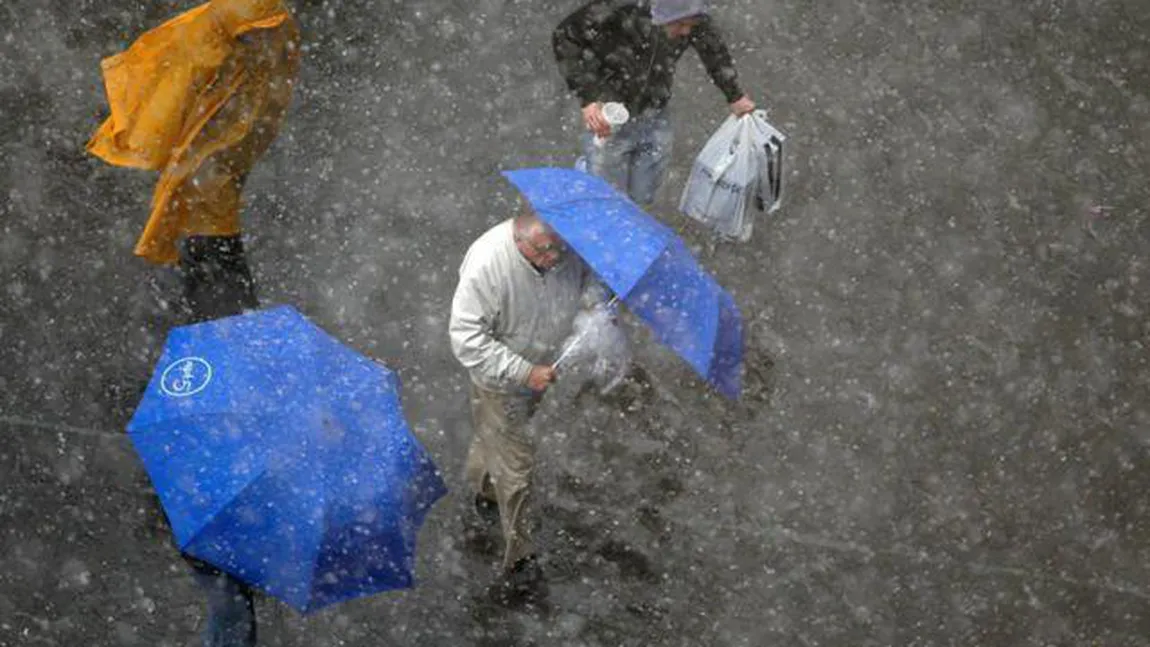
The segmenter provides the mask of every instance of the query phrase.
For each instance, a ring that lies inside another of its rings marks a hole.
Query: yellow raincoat
[[[234,235],[240,233],[240,193],[248,172],[274,139],[289,103],[299,63],[299,28],[280,0],[211,0],[142,35],[128,50],[101,62],[111,114],[88,143],[88,151],[113,165],[162,171],[154,194],[151,214],[134,252],[155,263],[173,264],[178,261],[177,240],[188,235]]]

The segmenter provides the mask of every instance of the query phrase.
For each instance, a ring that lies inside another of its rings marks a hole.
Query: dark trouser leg
[[[208,616],[207,623],[202,636],[204,647],[254,647],[256,643],[256,622],[252,590],[247,585],[228,574],[197,560],[189,559],[189,563],[192,567],[194,577],[206,596]]]
[[[180,242],[180,268],[183,275],[185,301],[189,311],[190,324],[243,313],[244,310],[258,307],[253,280],[244,255],[240,236],[192,236]],[[202,638],[204,647],[253,647],[256,643],[256,624],[252,589],[238,579],[199,560],[185,556],[193,571],[193,575],[206,597],[208,616]]]
[[[181,242],[180,266],[183,274],[185,299],[189,309],[191,322],[199,322],[238,314],[259,307],[254,284],[244,253],[240,236],[192,236]]]

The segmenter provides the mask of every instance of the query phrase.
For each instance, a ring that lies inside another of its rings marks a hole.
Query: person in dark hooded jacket
[[[583,136],[583,151],[588,171],[611,182],[643,206],[651,203],[666,174],[672,146],[672,131],[668,110],[676,65],[688,48],[693,48],[735,115],[740,116],[755,110],[755,104],[740,87],[732,57],[708,14],[708,0],[653,0],[649,3],[623,0],[594,0],[563,20],[553,33],[553,50],[569,89],[579,98],[586,131]],[[603,114],[604,103],[621,102],[629,112],[630,120],[613,130]]]

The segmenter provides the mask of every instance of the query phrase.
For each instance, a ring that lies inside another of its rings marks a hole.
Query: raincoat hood
[[[252,29],[278,25],[286,15],[286,9],[281,0],[210,0],[210,11],[217,17],[227,33],[234,38]]]
[[[103,60],[101,64],[111,115],[89,142],[88,151],[113,165],[152,170],[163,169],[193,114],[204,113],[205,86],[210,86],[220,67],[234,49],[236,37],[254,29],[270,29],[291,18],[279,0],[213,0],[188,11],[145,33],[126,51]]]

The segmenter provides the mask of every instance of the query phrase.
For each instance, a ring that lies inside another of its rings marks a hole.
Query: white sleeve
[[[526,384],[533,364],[514,352],[492,335],[493,325],[499,314],[494,287],[478,268],[471,267],[465,262],[453,300],[449,329],[452,350],[457,359],[467,368],[480,374],[487,381],[498,384]]]

